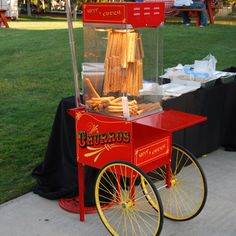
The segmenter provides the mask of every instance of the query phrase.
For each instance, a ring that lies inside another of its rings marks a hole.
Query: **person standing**
[[[198,13],[200,18],[200,27],[202,27],[207,26],[208,22],[207,10],[206,9],[205,0],[175,0],[174,2],[174,6],[178,8],[183,8],[183,7],[191,9],[199,8],[199,9],[201,8],[205,9],[203,11],[199,11]],[[191,22],[188,11],[183,11],[182,14],[183,20],[183,24],[189,26]]]

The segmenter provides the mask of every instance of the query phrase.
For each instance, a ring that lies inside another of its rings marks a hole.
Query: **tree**
[[[32,16],[31,11],[31,0],[27,0],[27,14],[28,16]]]
[[[83,5],[82,4],[82,1],[80,0],[71,0],[72,11],[73,19],[76,20],[77,18],[77,12],[79,8],[79,6]]]

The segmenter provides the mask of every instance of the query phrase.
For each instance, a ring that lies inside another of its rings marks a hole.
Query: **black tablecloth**
[[[197,157],[198,157],[211,152],[222,146],[224,147],[226,151],[236,151],[236,82],[225,84],[221,84],[219,79],[214,87],[205,88],[189,93],[183,95],[177,98],[163,102],[164,110],[169,108],[200,115],[205,116],[209,119],[203,123],[178,132],[173,135],[173,142],[180,144],[192,152]]]
[[[178,132],[173,135],[173,142],[177,143],[185,147],[198,157],[217,149],[221,145],[228,150],[236,150],[236,82],[226,84],[217,84],[213,87],[198,90],[167,101],[163,102],[163,106],[166,110],[170,108],[177,110],[207,116],[208,120],[203,123]],[[57,199],[61,197],[71,197],[77,195],[77,168],[75,146],[75,124],[73,119],[67,113],[67,109],[75,107],[74,97],[69,97],[62,100],[59,105],[56,114],[50,137],[45,155],[44,161],[34,169],[32,175],[37,180],[37,184],[34,189],[34,192],[48,199]],[[94,184],[98,170],[90,167],[86,167],[85,180],[85,206],[94,205]]]
[[[33,170],[32,175],[37,181],[37,183],[33,190],[37,194],[48,199],[58,199],[62,197],[75,197],[78,193],[78,184],[76,155],[75,140],[75,122],[73,118],[68,115],[67,110],[75,107],[75,97],[69,97],[64,99],[59,103],[55,117],[51,133],[43,162]],[[94,206],[94,189],[95,181],[98,169],[93,168],[86,166],[85,171],[85,185],[86,189],[85,196],[85,206]]]
[[[164,102],[163,105],[164,109],[171,108],[177,110],[205,116],[209,119],[206,122],[189,128],[174,134],[173,138],[173,142],[180,144],[190,150],[197,158],[212,151],[216,149],[221,145],[222,131],[222,122],[224,115],[224,100],[226,88],[228,86],[216,86],[211,88],[201,89],[192,93],[184,94],[183,96]]]

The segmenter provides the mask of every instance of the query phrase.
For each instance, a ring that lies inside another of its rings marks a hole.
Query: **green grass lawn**
[[[0,193],[0,203],[13,198],[31,190],[34,183],[31,174],[33,168],[43,160],[44,154],[51,128],[57,106],[62,97],[70,96],[74,94],[72,69],[68,39],[67,22],[63,19],[53,19],[25,19],[20,21],[10,22],[10,29],[0,28]],[[179,63],[186,64],[191,64],[196,59],[201,59],[210,53],[218,59],[217,68],[219,70],[236,65],[236,26],[228,25],[213,25],[203,28],[196,28],[195,26],[185,27],[179,24],[172,25],[168,24],[164,27],[164,68],[174,66]],[[81,53],[82,31],[80,22],[76,22],[75,38],[78,51],[78,58]]]

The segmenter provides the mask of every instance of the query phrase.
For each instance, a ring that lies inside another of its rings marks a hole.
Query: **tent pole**
[[[76,107],[79,107],[80,105],[79,85],[78,77],[78,73],[76,57],[76,53],[74,39],[74,34],[73,30],[72,17],[70,0],[66,0],[66,11],[68,27],[69,40],[71,52],[73,68],[74,81],[75,91],[75,101]]]

